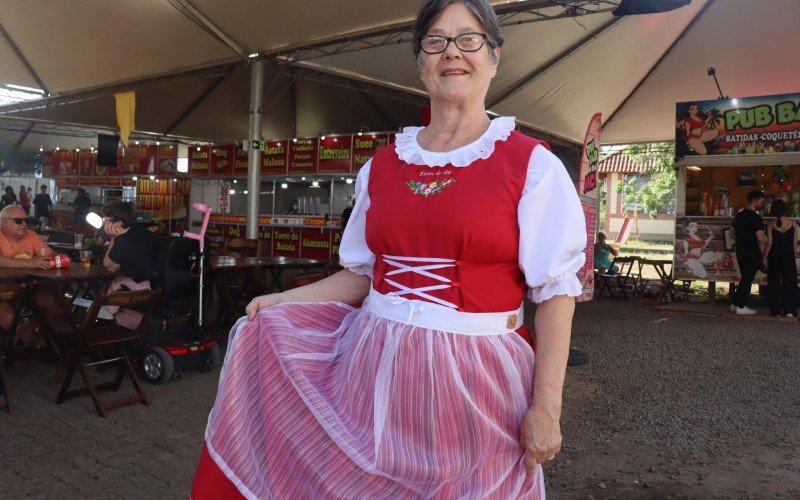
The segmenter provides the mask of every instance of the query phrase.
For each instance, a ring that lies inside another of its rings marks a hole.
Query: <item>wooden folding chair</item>
[[[136,376],[124,346],[141,339],[140,332],[149,327],[153,305],[159,300],[161,295],[159,291],[141,290],[139,291],[116,291],[108,294],[100,293],[85,316],[81,329],[69,340],[65,362],[67,367],[65,376],[56,400],[56,404],[62,404],[66,399],[85,393],[89,394],[99,415],[105,417],[109,409],[137,402],[148,405],[149,400]],[[144,308],[144,315],[137,329],[130,330],[115,324],[109,325],[99,325],[94,321],[101,305],[108,305],[129,308]],[[91,381],[88,368],[118,362],[119,366],[115,378],[111,381],[96,384]],[[98,392],[107,389],[117,392],[126,376],[131,380],[135,393],[104,402],[99,399]],[[80,373],[84,383],[84,388],[69,390],[76,371]],[[112,355],[98,359],[96,355],[88,362],[84,359],[97,352]]]
[[[6,346],[9,342],[13,342],[14,336],[19,318],[23,295],[26,289],[16,284],[0,284],[0,302],[9,304],[12,308],[13,312],[12,320],[9,331],[7,331],[0,327],[0,392],[3,398],[3,403],[0,407],[4,407],[9,414],[11,412],[12,404],[12,399],[10,395],[7,379],[7,375],[5,367],[6,351]]]
[[[598,297],[602,296],[603,292],[606,290],[611,298],[623,298],[628,301],[628,288],[633,292],[636,275],[633,270],[635,264],[638,258],[634,256],[629,257],[616,257],[613,262],[613,267],[619,269],[615,272],[597,272],[596,277],[596,281],[599,285]]]

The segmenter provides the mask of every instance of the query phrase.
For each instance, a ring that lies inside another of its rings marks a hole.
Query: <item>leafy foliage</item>
[[[632,159],[636,163],[644,166],[642,172],[639,177],[643,177],[645,181],[639,181],[635,178],[630,178],[619,183],[617,187],[618,191],[622,193],[626,204],[634,204],[638,209],[640,205],[644,213],[654,218],[661,212],[675,206],[676,173],[673,168],[674,158],[674,145],[670,143],[651,143],[632,146],[623,153]]]
[[[11,172],[21,174],[30,174],[41,173],[42,167],[42,154],[38,152],[0,150],[0,172]]]

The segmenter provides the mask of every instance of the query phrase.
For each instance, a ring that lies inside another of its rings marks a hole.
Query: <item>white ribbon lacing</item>
[[[458,309],[458,305],[426,293],[437,290],[442,290],[450,288],[453,282],[449,279],[432,272],[439,269],[451,268],[456,266],[456,261],[452,259],[424,257],[406,257],[383,255],[383,260],[387,265],[396,268],[386,273],[384,277],[385,282],[395,287],[398,291],[389,292],[386,296],[388,301],[394,305],[407,304],[409,308],[408,324],[410,323],[414,315],[424,311],[424,304],[415,300],[411,300],[404,296],[413,295],[449,308]],[[424,276],[442,283],[434,285],[413,288],[406,286],[387,277],[410,272]]]

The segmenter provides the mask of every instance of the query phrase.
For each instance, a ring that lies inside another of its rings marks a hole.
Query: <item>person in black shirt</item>
[[[731,311],[737,314],[753,315],[757,312],[747,306],[752,284],[761,264],[766,247],[766,240],[764,224],[762,218],[755,212],[762,209],[765,195],[760,190],[753,190],[747,194],[747,205],[734,217],[733,226],[736,244],[736,255],[741,277],[731,307]]]
[[[0,208],[3,208],[7,206],[17,204],[18,202],[16,194],[14,192],[13,187],[7,185],[5,189],[5,193],[0,198]]]
[[[110,243],[102,264],[108,270],[119,274],[112,282],[109,291],[122,289],[135,290],[150,289],[150,280],[155,269],[159,242],[157,236],[138,224],[132,205],[126,202],[112,201],[106,203],[101,210],[103,221],[103,230],[110,236]],[[141,313],[109,306],[103,306],[107,313],[113,314],[118,324],[133,329],[137,327],[142,317]]]
[[[354,205],[354,198],[349,201],[349,203],[344,209],[341,216],[341,228],[343,232],[352,214],[353,209]]]
[[[40,188],[40,193],[36,195],[33,201],[33,204],[35,208],[35,218],[40,224],[40,230],[45,230],[50,214],[50,208],[53,204],[52,200],[49,194],[47,194],[47,186],[43,184]]]
[[[78,188],[77,191],[78,194],[72,204],[75,210],[73,220],[73,224],[77,231],[85,227],[86,223],[85,219],[91,208],[92,203],[91,199],[83,188]]]

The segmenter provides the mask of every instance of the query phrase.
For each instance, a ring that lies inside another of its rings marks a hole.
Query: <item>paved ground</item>
[[[638,303],[606,300],[578,306],[574,328],[574,343],[589,352],[590,364],[568,370],[562,426],[565,440],[563,451],[546,469],[548,494],[553,498],[800,498],[800,368],[800,326],[795,322],[768,322],[669,315]],[[13,414],[0,413],[0,498],[187,498],[200,448],[205,421],[216,391],[218,373],[191,372],[163,386],[146,386],[152,406],[133,405],[112,411],[106,420],[97,416],[88,398],[72,400],[59,407],[53,404],[57,388],[49,383],[55,367],[31,362],[26,371],[9,375],[17,406]]]
[[[30,363],[24,373],[11,373],[9,378],[16,404],[12,414],[0,413],[0,496],[4,498],[36,497],[46,498],[186,498],[199,455],[206,418],[213,403],[219,373],[188,372],[184,378],[160,386],[144,385],[152,401],[149,407],[138,404],[112,410],[105,419],[98,416],[88,397],[75,398],[58,407],[54,403],[57,387],[49,383],[55,367],[39,363]],[[130,384],[125,384],[120,391],[131,390]]]

